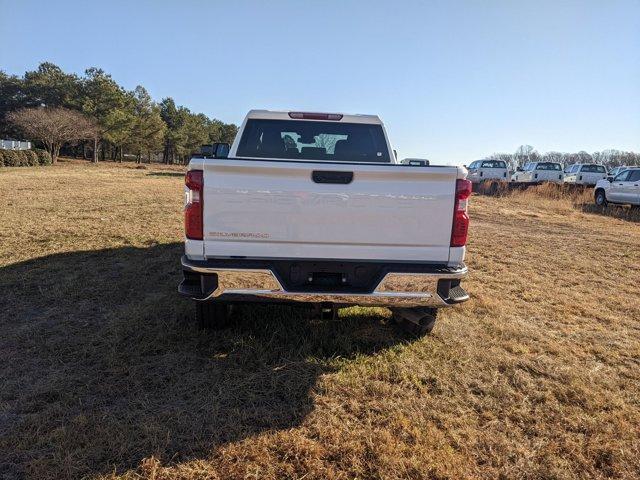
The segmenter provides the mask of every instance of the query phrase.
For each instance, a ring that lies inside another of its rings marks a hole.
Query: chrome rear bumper
[[[341,305],[389,306],[404,307],[420,306],[443,307],[468,300],[468,295],[459,285],[459,280],[467,275],[467,267],[463,265],[457,268],[436,269],[432,272],[413,273],[388,271],[370,293],[349,293],[322,291],[287,291],[270,268],[238,268],[214,266],[204,266],[199,262],[192,262],[183,256],[182,261],[183,270],[192,274],[202,274],[201,277],[209,277],[217,279],[208,289],[203,283],[194,291],[193,282],[190,287],[185,280],[178,289],[181,294],[200,301],[213,300],[236,302],[267,302],[271,301],[286,302],[319,303],[325,302]]]

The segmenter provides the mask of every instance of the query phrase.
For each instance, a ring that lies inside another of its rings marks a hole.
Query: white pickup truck
[[[202,328],[220,328],[229,322],[229,305],[238,302],[299,302],[333,309],[351,305],[389,306],[403,325],[418,334],[431,332],[438,309],[469,299],[459,282],[468,273],[464,262],[468,225],[467,203],[472,190],[463,167],[404,164],[397,160],[382,123],[378,116],[253,110],[246,117],[230,149],[219,144],[218,155],[193,156],[186,172],[185,201],[185,253],[182,259],[183,278],[178,292],[196,301],[196,316]]]
[[[561,183],[563,182],[563,170],[560,163],[552,162],[527,162],[522,169],[518,169],[511,177],[511,181],[515,183],[523,183],[536,184],[544,182]]]
[[[510,174],[506,162],[501,160],[478,160],[471,163],[468,167],[469,174],[468,175],[468,179],[473,183],[479,183],[488,180],[498,180],[508,182],[510,181]]]
[[[564,172],[564,183],[571,183],[579,185],[595,186],[598,181],[607,178],[607,170],[603,165],[595,164],[574,164],[567,167]]]
[[[598,181],[594,189],[594,197],[596,205],[601,206],[605,206],[609,203],[624,204],[640,206],[640,167],[628,167],[627,169],[620,172],[613,178],[603,179]]]

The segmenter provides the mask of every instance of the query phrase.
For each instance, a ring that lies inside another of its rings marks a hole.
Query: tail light
[[[185,180],[186,187],[185,192],[185,234],[188,239],[203,240],[203,170],[191,170],[186,173]]]
[[[456,195],[455,199],[451,240],[450,247],[460,247],[465,246],[467,240],[469,221],[469,217],[467,212],[468,200],[472,191],[472,183],[468,180],[458,179],[456,182]]]

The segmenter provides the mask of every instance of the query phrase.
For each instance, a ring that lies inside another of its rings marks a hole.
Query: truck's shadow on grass
[[[585,213],[595,214],[615,218],[632,222],[640,223],[640,208],[624,205],[616,205],[610,204],[606,206],[599,206],[589,203],[587,204],[582,204],[579,208]]]
[[[208,456],[216,446],[270,430],[283,429],[298,425],[313,408],[312,392],[320,375],[337,367],[340,358],[373,353],[406,339],[374,315],[354,315],[337,322],[308,321],[300,311],[282,307],[245,307],[239,311],[239,325],[219,333],[201,333],[191,323],[192,304],[178,297],[180,243],[146,248],[127,248],[53,255],[0,268],[0,366],[0,477],[71,478],[136,468],[142,458],[153,455],[172,462]]]

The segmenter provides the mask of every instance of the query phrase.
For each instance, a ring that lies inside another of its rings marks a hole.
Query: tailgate
[[[482,169],[483,177],[490,178],[506,178],[506,169],[500,168],[484,168]]]
[[[204,160],[204,252],[206,257],[281,258],[375,260],[448,262],[457,167],[421,167],[397,165],[351,164],[222,159]],[[352,173],[351,183],[338,183],[347,181]]]

